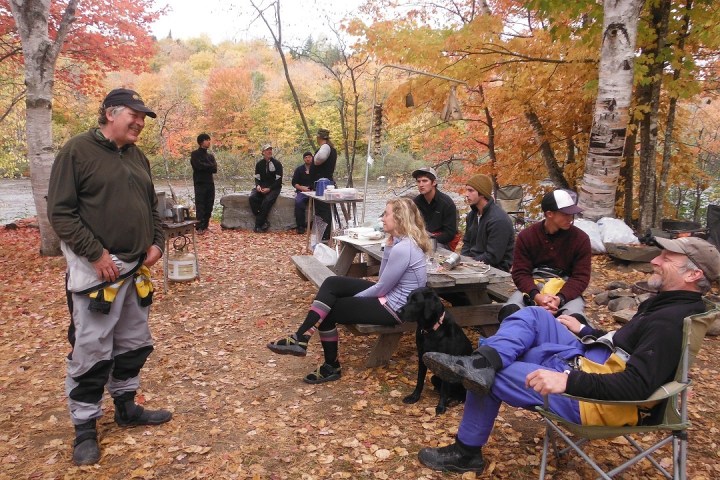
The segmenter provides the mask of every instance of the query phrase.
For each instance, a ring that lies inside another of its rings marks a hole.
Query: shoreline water
[[[0,226],[22,219],[36,216],[36,211],[33,199],[30,179],[0,179]],[[371,219],[380,215],[384,209],[386,199],[396,196],[410,194],[415,195],[417,191],[413,184],[407,187],[390,185],[386,182],[373,181],[368,183],[365,219]],[[194,195],[192,181],[186,180],[173,180],[169,182],[164,179],[156,179],[156,191],[165,192],[166,198],[170,198],[173,190],[179,203],[191,204]],[[233,185],[216,182],[216,197],[215,208],[216,214],[221,207],[219,203],[221,197],[228,194],[238,192],[250,192],[251,183]],[[451,191],[442,190],[452,196],[460,211],[464,204],[462,197]],[[288,185],[283,185],[282,194],[288,196],[294,196],[294,189]],[[355,187],[359,192],[363,192],[365,186],[361,184]]]

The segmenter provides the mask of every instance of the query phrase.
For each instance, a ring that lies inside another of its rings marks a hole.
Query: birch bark
[[[614,217],[615,198],[624,148],[633,88],[634,60],[639,16],[644,0],[605,0],[604,5],[603,35],[600,59],[598,94],[596,100],[589,147],[579,193],[579,205],[584,208],[583,217],[590,220],[596,220],[604,216]]]
[[[14,20],[21,39],[25,67],[26,101],[26,128],[28,159],[34,203],[36,208],[41,240],[40,253],[47,256],[60,255],[59,240],[49,222],[47,215],[47,196],[50,172],[54,159],[52,143],[52,110],[53,86],[56,62],[71,24],[75,18],[75,11],[78,0],[70,0],[65,10],[54,41],[49,35],[49,18],[50,0],[9,0]]]

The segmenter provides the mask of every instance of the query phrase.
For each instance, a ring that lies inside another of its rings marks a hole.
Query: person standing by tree
[[[330,140],[330,132],[326,129],[319,129],[316,137],[317,141],[320,146],[316,152],[311,167],[311,177],[314,184],[318,179],[325,178],[334,183],[334,174],[337,158],[337,152],[334,146]],[[327,225],[322,237],[323,240],[329,240],[332,220],[332,214],[330,205],[322,202],[315,202],[315,210],[319,216]]]
[[[457,224],[457,208],[453,200],[446,194],[437,189],[437,172],[431,167],[424,167],[414,171],[412,175],[416,182],[419,193],[413,200],[421,213],[425,222],[426,228],[431,238],[435,238],[438,244],[454,252],[459,239]]]
[[[307,227],[307,222],[306,213],[309,197],[301,192],[309,192],[312,188],[312,180],[310,171],[313,160],[313,155],[310,151],[306,151],[303,155],[303,164],[297,167],[294,172],[291,183],[296,190],[295,205],[294,210],[298,234],[304,234]]]
[[[268,220],[268,216],[281,191],[282,184],[283,168],[282,164],[273,157],[273,148],[271,144],[265,144],[262,149],[262,154],[263,158],[258,161],[255,168],[255,187],[251,193],[249,199],[251,209],[256,218],[254,231],[257,233],[267,232],[270,226]]]
[[[213,178],[213,174],[217,173],[217,164],[214,155],[208,151],[212,140],[208,134],[202,133],[197,138],[197,142],[200,147],[192,152],[190,161],[193,171],[193,180],[194,186],[197,224],[196,229],[199,234],[203,234],[207,231],[212,213],[215,197],[215,187]]]
[[[59,152],[53,165],[49,182],[48,217],[60,240],[68,265],[66,284],[68,303],[72,318],[68,333],[72,349],[67,358],[66,390],[71,419],[75,429],[73,461],[78,465],[96,464],[100,457],[96,426],[97,419],[102,416],[102,397],[105,385],[115,403],[115,421],[121,426],[155,425],[169,421],[173,415],[168,410],[146,410],[134,402],[139,383],[139,373],[154,347],[148,323],[152,292],[149,268],[163,255],[164,236],[148,159],[135,144],[143,129],[146,115],[155,118],[155,114],[134,90],[114,89],[106,96],[99,112],[98,127],[73,137]]]

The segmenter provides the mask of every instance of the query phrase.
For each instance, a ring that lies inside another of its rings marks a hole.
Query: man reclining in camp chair
[[[656,239],[663,251],[651,261],[654,270],[648,283],[660,293],[639,305],[637,314],[617,331],[609,333],[583,325],[575,317],[564,315],[555,318],[548,310],[538,307],[525,308],[505,318],[496,335],[481,340],[479,348],[470,356],[453,356],[436,352],[425,353],[423,359],[428,368],[444,380],[465,385],[468,393],[455,443],[441,448],[424,448],[419,453],[419,462],[436,470],[462,472],[481,472],[484,467],[482,448],[487,442],[501,403],[527,409],[543,405],[545,395],[549,395],[549,411],[577,424],[618,426],[657,423],[662,405],[642,411],[634,406],[601,405],[578,401],[562,394],[605,400],[642,400],[674,377],[682,353],[683,318],[706,311],[701,296],[710,289],[710,282],[720,278],[720,255],[713,245],[699,238],[689,237],[676,239]]]

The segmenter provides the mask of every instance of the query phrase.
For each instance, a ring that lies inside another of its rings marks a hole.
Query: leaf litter
[[[390,365],[367,370],[363,365],[375,338],[352,336],[341,330],[340,352],[344,375],[340,381],[316,386],[305,385],[301,379],[323,361],[319,342],[313,338],[306,358],[276,356],[264,347],[267,342],[294,331],[313,298],[316,289],[297,275],[289,257],[301,250],[305,237],[290,233],[256,234],[248,231],[224,230],[213,222],[209,233],[198,238],[201,282],[170,283],[168,293],[162,291],[162,266],[152,267],[156,291],[150,319],[156,348],[145,366],[139,400],[148,408],[169,408],[175,413],[172,421],[159,427],[123,429],[113,423],[112,402],[106,397],[98,431],[102,454],[99,465],[75,468],[71,462],[73,430],[67,414],[64,392],[64,358],[70,350],[66,340],[68,316],[63,287],[64,259],[40,257],[37,228],[0,229],[0,280],[5,287],[0,294],[0,401],[0,478],[65,479],[273,479],[382,478],[402,479],[481,478],[517,479],[536,478],[542,445],[542,425],[534,413],[502,406],[493,435],[484,450],[488,463],[484,474],[441,474],[418,464],[418,449],[452,443],[462,414],[462,406],[451,407],[443,416],[433,414],[438,395],[427,386],[418,404],[404,405],[401,398],[412,390],[416,373],[414,338],[405,334]],[[718,358],[720,354],[719,337],[707,337],[691,374],[693,378],[688,478],[715,479],[720,471]],[[632,282],[645,278],[646,274],[615,264],[604,255],[593,258],[592,291],[599,292],[611,279]],[[574,458],[549,471],[563,478],[594,478],[594,472]],[[611,463],[630,453],[629,448],[608,449],[608,442],[597,441],[590,451]],[[588,295],[589,315],[605,328],[618,328],[604,307],[596,307]],[[626,480],[659,478],[646,461],[624,473]],[[659,455],[664,465],[670,457],[669,451]]]

